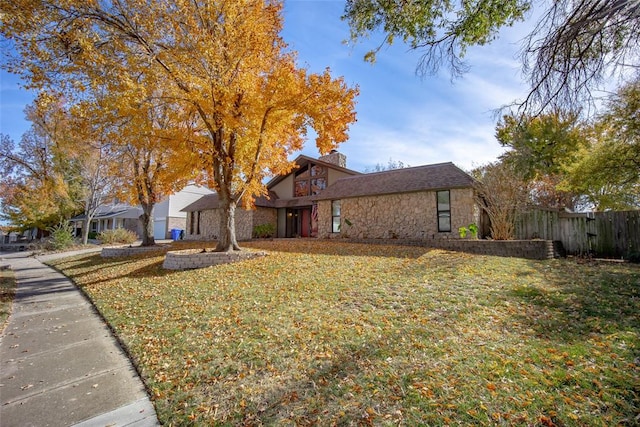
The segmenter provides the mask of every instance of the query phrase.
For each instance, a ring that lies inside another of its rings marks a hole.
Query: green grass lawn
[[[245,247],[269,252],[266,257],[235,264],[183,272],[162,270],[162,256],[131,259],[102,259],[98,254],[56,261],[55,265],[85,290],[125,344],[150,390],[163,425],[494,425],[593,426],[637,425],[640,421],[640,266],[614,263],[578,263],[574,260],[537,261],[472,255],[413,247],[362,245],[310,240],[248,242]]]

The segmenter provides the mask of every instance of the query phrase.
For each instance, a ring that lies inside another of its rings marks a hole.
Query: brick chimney
[[[346,168],[346,157],[344,154],[340,153],[336,150],[332,150],[328,155],[322,156],[318,160],[328,163],[334,164],[342,168]]]

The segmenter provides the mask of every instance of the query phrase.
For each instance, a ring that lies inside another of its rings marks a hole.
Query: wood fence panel
[[[621,212],[608,212],[596,213],[596,231],[597,235],[594,249],[598,254],[605,254],[609,256],[621,257],[633,252],[640,252],[640,211],[623,211]]]
[[[560,234],[558,223],[558,212],[549,210],[540,210],[536,209],[523,213],[516,222],[515,235],[517,239],[527,240],[530,239],[557,240],[556,236]]]
[[[603,212],[591,213],[570,213],[554,210],[532,210],[522,214],[516,223],[516,239],[531,239],[560,240],[567,253],[578,255],[593,253],[598,256],[609,257],[622,257],[634,252],[640,252],[640,211]]]
[[[586,249],[585,246],[586,237],[585,222],[583,218],[577,217],[565,217],[560,219],[561,224],[559,238],[554,240],[562,240],[564,248],[567,253],[576,254],[580,254],[584,253]]]

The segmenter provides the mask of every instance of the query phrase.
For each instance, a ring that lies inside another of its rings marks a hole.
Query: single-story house
[[[277,177],[267,183],[268,195],[257,199],[253,210],[236,209],[236,236],[238,240],[250,239],[255,226],[270,223],[276,228],[276,237],[315,237],[324,238],[341,237],[381,239],[425,239],[459,237],[458,228],[480,223],[480,210],[474,199],[474,179],[451,162],[363,174],[346,168],[346,157],[335,151],[330,154],[316,159],[301,155],[295,160],[297,167],[289,174]],[[217,194],[210,194],[184,208],[187,215],[186,239],[216,239],[219,235],[219,212]]]
[[[9,227],[0,227],[0,243],[6,244],[11,243],[15,243],[21,241],[32,240],[33,236],[32,230],[28,230],[22,233],[16,231],[12,231]]]
[[[186,213],[181,209],[204,196],[213,192],[207,188],[193,184],[189,184],[181,190],[166,197],[160,202],[155,205],[152,214],[154,239],[166,239],[171,238],[171,229],[186,230]],[[99,207],[96,215],[90,223],[90,232],[99,233],[105,230],[123,228],[133,231],[140,237],[142,236],[142,225],[139,219],[143,212],[142,208],[123,203],[114,202]],[[76,236],[81,236],[83,222],[85,215],[81,214],[70,220],[76,232]]]
[[[140,237],[142,233],[142,227],[139,218],[143,212],[141,207],[136,207],[122,203],[103,204],[98,208],[96,213],[89,226],[89,233],[99,233],[108,230],[123,228],[134,232]],[[83,222],[87,216],[82,214],[69,219],[75,231],[75,235],[79,238],[82,234]]]

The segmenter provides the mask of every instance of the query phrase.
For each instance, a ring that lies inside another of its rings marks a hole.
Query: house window
[[[300,181],[296,181],[294,185],[294,196],[297,197],[307,196],[309,194],[308,189],[308,180],[302,180]]]
[[[332,203],[332,233],[336,233],[340,232],[340,225],[341,205],[341,201],[339,200],[333,200]]]
[[[437,191],[437,210],[438,232],[451,232],[451,220],[450,197],[450,193],[449,189],[444,191]]]
[[[294,197],[301,197],[318,194],[326,188],[328,171],[327,167],[314,164],[309,164],[302,167],[295,173],[294,180]]]
[[[316,195],[326,188],[326,178],[316,178],[311,180],[311,193],[312,195]]]
[[[194,235],[194,234],[199,235],[200,233],[200,227],[201,211],[193,211],[195,212],[191,212],[191,218],[189,230],[189,234]]]

